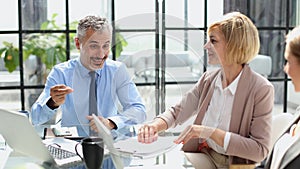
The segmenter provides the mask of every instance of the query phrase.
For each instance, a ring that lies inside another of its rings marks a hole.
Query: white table
[[[129,166],[130,167],[125,167],[125,169],[138,169],[142,168],[149,169],[151,168],[156,169],[165,168],[169,168],[184,169],[183,165],[187,162],[183,159],[185,159],[184,154],[181,150],[181,146],[176,146],[176,147],[168,151],[164,154],[154,157],[143,159],[142,159],[135,157],[132,160]],[[32,158],[13,152],[9,154],[6,155],[9,155],[8,159],[5,165],[5,167],[0,168],[1,169],[15,169],[16,167],[20,167],[26,169],[38,168],[43,168],[40,164],[42,163]],[[60,140],[56,140],[57,143]],[[60,142],[58,143],[62,144],[64,143]],[[2,159],[1,157],[0,161],[0,163]],[[72,147],[74,146],[69,146]]]

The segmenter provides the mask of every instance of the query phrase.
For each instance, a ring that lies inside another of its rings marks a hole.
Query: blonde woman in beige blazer
[[[271,146],[271,125],[274,91],[272,84],[266,79],[252,70],[247,64],[257,55],[260,47],[258,32],[255,26],[248,17],[238,12],[226,14],[223,19],[211,25],[208,30],[208,41],[204,47],[207,51],[209,64],[220,64],[221,68],[217,70],[204,73],[196,85],[189,91],[185,94],[180,102],[167,110],[150,122],[139,129],[138,138],[140,142],[148,144],[157,140],[159,132],[183,123],[194,115],[197,115],[195,122],[185,129],[174,142],[178,144],[182,143],[187,158],[192,164],[197,169],[201,168],[205,169],[228,168],[232,164],[251,164],[262,161],[268,154]]]

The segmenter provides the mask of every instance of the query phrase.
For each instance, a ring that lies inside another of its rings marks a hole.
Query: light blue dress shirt
[[[89,121],[85,118],[89,115],[88,109],[89,95],[88,97],[90,83],[91,79],[89,75],[89,70],[82,65],[79,58],[76,58],[54,66],[49,75],[43,91],[31,109],[31,120],[34,125],[39,125],[51,120],[58,109],[51,110],[46,104],[50,97],[50,88],[55,85],[60,84],[64,84],[74,89],[74,91],[66,96],[65,103],[60,106],[62,113],[61,125],[67,127],[76,126],[79,136],[87,136],[89,131],[88,126]],[[109,59],[107,59],[103,67],[97,71],[96,83],[97,93],[97,101],[98,115],[110,119],[117,125],[118,129],[122,129],[124,127],[144,122],[146,118],[145,107],[134,83],[128,73],[126,67],[123,63]]]

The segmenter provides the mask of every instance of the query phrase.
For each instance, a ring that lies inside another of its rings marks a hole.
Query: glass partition
[[[0,2],[0,6],[2,7],[0,11],[0,22],[2,23],[0,27],[0,31],[10,31],[10,30],[14,31],[18,30],[18,1],[16,0],[11,0],[7,1],[2,1]]]

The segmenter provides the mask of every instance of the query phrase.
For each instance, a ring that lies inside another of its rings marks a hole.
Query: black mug
[[[104,153],[104,144],[102,138],[96,137],[88,137],[83,139],[82,138],[81,142],[76,145],[75,150],[77,154],[85,163],[86,168],[89,169],[100,169],[102,164]],[[80,143],[82,146],[82,150],[83,158],[78,152],[77,147]]]

